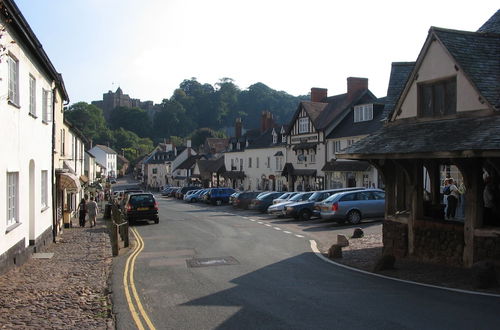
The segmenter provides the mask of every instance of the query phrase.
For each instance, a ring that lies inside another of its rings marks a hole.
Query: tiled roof
[[[321,170],[323,171],[330,172],[336,171],[339,172],[362,172],[367,171],[370,167],[370,163],[365,161],[348,161],[344,160],[336,161],[338,160],[333,160],[325,163],[325,164]]]
[[[94,147],[99,147],[100,149],[104,151],[108,154],[117,154],[117,152],[110,148],[104,145],[97,145]]]
[[[394,108],[404,88],[409,77],[415,66],[415,62],[392,62],[389,84],[386,97],[384,110],[381,119],[386,120]]]
[[[224,163],[224,157],[221,157],[215,160],[199,160],[195,163],[199,166],[198,167],[201,175],[203,176],[208,174],[217,173],[222,173],[226,171]]]
[[[168,151],[168,152],[156,150],[149,156],[147,160],[144,161],[144,163],[149,164],[162,164],[169,161],[173,161],[176,157],[174,152],[172,151]]]
[[[485,23],[479,28],[477,32],[481,32],[500,33],[500,10],[497,10],[495,14]]]
[[[492,33],[468,32],[437,28],[433,27],[431,30],[443,44],[451,54],[485,99],[496,109],[500,111],[500,92],[499,88],[500,84],[500,33]]]
[[[204,157],[203,155],[195,155],[189,157],[176,168],[177,169],[189,169],[193,168],[197,161]]]
[[[436,152],[454,152],[465,156],[469,155],[462,152],[477,151],[500,151],[500,115],[495,115],[477,118],[467,118],[408,123],[389,125],[355,143],[345,151],[341,158],[348,158],[348,155],[358,155],[352,158],[378,158],[377,154],[385,157],[391,154],[401,157],[405,154],[414,154],[419,153],[426,154]]]

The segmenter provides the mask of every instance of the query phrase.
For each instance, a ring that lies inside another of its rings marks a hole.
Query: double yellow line
[[[133,319],[138,329],[142,330],[146,329],[143,323],[143,320],[150,330],[154,330],[155,328],[144,309],[141,302],[134,283],[134,272],[135,260],[137,256],[144,248],[144,242],[142,238],[135,228],[130,227],[130,230],[133,234],[137,243],[132,253],[127,259],[125,266],[123,282],[127,302]]]

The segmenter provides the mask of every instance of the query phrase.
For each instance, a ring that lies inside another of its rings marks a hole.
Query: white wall
[[[52,123],[42,123],[42,89],[52,90],[52,80],[46,76],[38,67],[31,63],[30,56],[19,47],[19,43],[11,43],[12,38],[6,30],[2,39],[8,46],[7,51],[15,56],[19,62],[19,108],[8,103],[8,65],[4,54],[0,62],[0,120],[2,126],[0,133],[2,158],[0,156],[0,209],[2,213],[0,220],[0,254],[4,253],[10,248],[21,240],[25,239],[25,248],[29,243],[29,239],[33,240],[52,226],[52,129]],[[7,228],[6,214],[7,206],[7,172],[18,172],[19,181],[18,190],[18,213],[19,225],[13,229]],[[30,73],[36,80],[36,118],[29,115],[29,79]],[[48,171],[48,190],[47,203],[48,207],[42,210],[41,203],[41,170]],[[32,180],[30,180],[30,162],[32,167]],[[30,194],[32,199],[30,204]]]

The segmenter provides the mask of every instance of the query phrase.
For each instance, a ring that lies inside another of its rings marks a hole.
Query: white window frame
[[[48,202],[48,171],[46,170],[42,170],[41,173],[41,206],[42,210],[47,208],[49,207]]]
[[[52,91],[44,89],[42,89],[42,121],[46,123],[52,122]]]
[[[315,159],[316,153],[314,151],[310,151],[312,152],[309,152],[309,162],[311,163],[315,163],[316,161],[316,157]]]
[[[373,104],[367,104],[363,105],[358,105],[354,107],[354,122],[360,122],[369,121],[373,119]]]
[[[6,213],[7,218],[6,222],[7,228],[19,223],[19,172],[7,172],[7,215]]]
[[[334,143],[333,145],[334,149],[334,153],[337,153],[341,151],[342,149],[342,145],[341,140],[337,140],[332,143]]]
[[[302,118],[299,118],[299,133],[308,133],[309,131],[309,119],[306,117]]]
[[[19,62],[13,55],[9,54],[7,59],[8,65],[8,101],[12,103],[17,106],[20,106],[19,97]]]
[[[282,137],[282,143],[286,143],[287,139],[286,141],[286,135],[283,134]]]
[[[273,130],[273,136],[272,134],[273,142],[271,143],[276,144],[277,142],[277,135]]]
[[[29,112],[32,116],[36,118],[36,80],[34,76],[30,74],[29,77]]]

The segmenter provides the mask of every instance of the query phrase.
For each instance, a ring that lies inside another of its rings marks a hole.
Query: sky
[[[328,96],[346,93],[347,77],[364,77],[369,79],[369,88],[378,98],[386,95],[392,62],[416,61],[431,26],[468,31],[475,31],[499,9],[498,1],[489,0],[464,1],[446,0],[394,1],[390,0],[368,1],[300,0],[76,0],[15,0],[58,72],[62,74],[71,103],[101,100],[102,94],[119,87],[132,97],[157,103],[170,96],[183,80],[195,77],[199,82],[214,85],[222,78],[229,77],[243,90],[260,81],[271,88],[295,95],[307,95],[312,87],[328,88]]]

